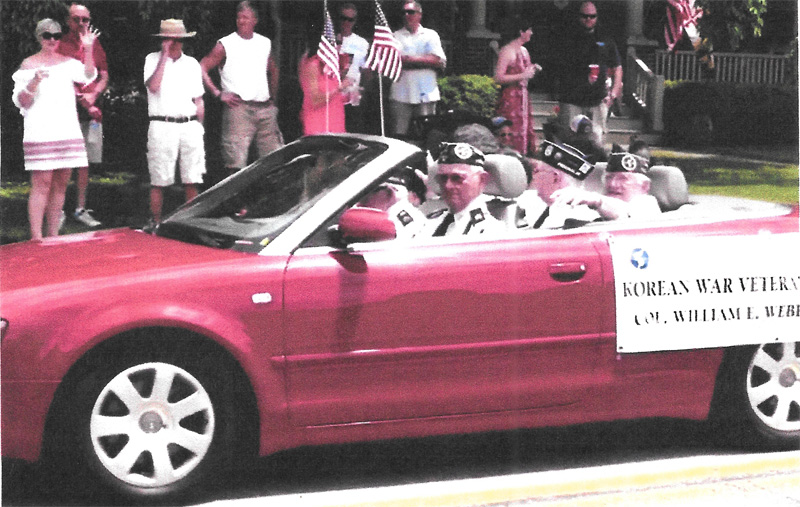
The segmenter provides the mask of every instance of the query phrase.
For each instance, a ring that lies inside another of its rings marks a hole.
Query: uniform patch
[[[405,210],[402,210],[397,214],[397,218],[400,223],[404,226],[406,226],[410,224],[414,221],[410,214]]]

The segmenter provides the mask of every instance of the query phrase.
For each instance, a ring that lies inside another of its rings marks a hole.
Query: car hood
[[[115,229],[54,237],[37,242],[28,241],[0,247],[0,290],[5,292],[32,287],[109,277],[150,270],[154,271],[227,260],[253,255],[189,244],[159,237],[131,229]]]

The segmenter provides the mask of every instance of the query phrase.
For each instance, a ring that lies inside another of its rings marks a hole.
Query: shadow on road
[[[239,470],[221,484],[211,485],[201,496],[202,502],[236,498],[248,498],[427,482],[598,466],[640,461],[720,453],[709,441],[705,425],[697,422],[660,419],[461,436],[454,436],[296,449],[259,459],[246,470]],[[2,504],[10,506],[54,505],[78,505],[92,500],[69,500],[75,489],[48,475],[43,467],[19,463],[3,462]]]

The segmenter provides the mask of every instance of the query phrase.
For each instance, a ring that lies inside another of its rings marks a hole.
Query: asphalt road
[[[266,505],[285,507],[340,506],[377,507],[401,506],[646,505],[738,505],[800,506],[800,452],[751,454],[737,449],[721,449],[710,445],[704,424],[689,421],[651,420],[465,436],[433,438],[293,450],[258,460],[253,467],[236,472],[235,478],[202,493],[199,504],[227,506]],[[78,505],[53,478],[37,467],[3,464],[3,505]]]

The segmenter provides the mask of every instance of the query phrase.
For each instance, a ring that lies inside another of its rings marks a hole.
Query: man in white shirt
[[[447,209],[432,216],[419,236],[469,236],[487,234],[503,234],[506,230],[505,225],[490,214],[486,205],[488,198],[483,193],[490,175],[484,170],[485,157],[481,151],[466,143],[443,143],[438,157],[435,179],[440,189],[442,198],[447,205]]]
[[[422,11],[421,5],[414,0],[403,5],[404,28],[397,30],[394,34],[402,48],[402,70],[399,80],[392,85],[390,100],[394,134],[398,136],[407,135],[411,119],[417,116],[432,115],[436,113],[436,104],[440,99],[440,93],[437,83],[437,70],[445,68],[446,58],[439,35],[433,30],[421,27]]]
[[[147,150],[148,166],[151,180],[150,205],[153,222],[160,223],[163,200],[163,188],[174,184],[175,163],[180,162],[181,181],[184,187],[187,202],[198,195],[197,185],[202,184],[205,171],[204,130],[203,126],[204,110],[202,73],[197,60],[183,53],[183,40],[194,36],[196,32],[187,33],[182,20],[170,19],[162,21],[160,33],[154,36],[162,38],[161,51],[148,54],[144,66],[144,82],[147,89],[149,123]]]
[[[246,0],[237,5],[236,31],[220,39],[208,55],[201,60],[205,88],[223,103],[221,142],[223,161],[228,173],[232,174],[247,165],[250,145],[255,142],[260,158],[285,144],[278,123],[278,109],[275,105],[279,80],[278,68],[272,57],[272,44],[270,39],[254,31],[259,19],[256,9]],[[221,87],[217,87],[209,75],[209,70],[219,68]]]
[[[366,78],[368,70],[364,68],[369,49],[369,44],[364,38],[353,32],[355,26],[357,22],[358,12],[356,7],[353,3],[349,2],[342,5],[339,11],[339,23],[341,42],[340,53],[351,55],[351,61],[346,76],[354,84],[347,90],[348,94],[345,106],[345,113],[346,131],[353,133],[367,133],[364,129],[361,99],[362,78]]]

